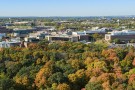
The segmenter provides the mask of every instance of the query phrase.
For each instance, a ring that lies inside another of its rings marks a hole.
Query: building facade
[[[122,41],[128,42],[132,40],[133,38],[135,41],[135,31],[129,30],[124,30],[120,31],[114,31],[110,33],[112,34],[105,34],[105,40],[108,41],[116,39],[118,39]]]

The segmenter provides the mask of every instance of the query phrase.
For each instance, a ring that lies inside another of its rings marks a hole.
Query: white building
[[[95,34],[96,33],[101,34],[105,34],[106,32],[106,31],[103,27],[102,29],[90,30],[85,31],[87,35],[88,34]]]
[[[115,31],[111,32],[111,35],[115,35],[113,36],[118,35],[135,35],[135,31],[131,30],[124,30],[120,31]]]
[[[85,30],[84,32],[72,32],[72,35],[86,35],[86,34]]]
[[[96,30],[100,28],[98,27],[92,27],[92,30]]]

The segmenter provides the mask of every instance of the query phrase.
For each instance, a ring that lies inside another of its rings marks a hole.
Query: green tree
[[[117,44],[120,44],[121,40],[120,42],[120,39],[114,39],[113,42]]]
[[[85,87],[86,90],[103,90],[103,88],[101,84],[97,82],[89,82]]]
[[[66,78],[64,76],[61,72],[57,72],[53,74],[48,78],[48,80],[50,84],[57,83],[61,83],[66,82]]]

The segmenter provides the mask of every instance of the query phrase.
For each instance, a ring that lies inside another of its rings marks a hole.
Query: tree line
[[[78,43],[68,42],[58,42],[49,44],[48,42],[43,41],[37,44],[30,44],[28,48],[13,47],[9,48],[4,48],[0,49],[0,89],[5,90],[134,90],[135,88],[135,68],[134,70],[135,64],[135,50],[133,47],[123,48],[117,47],[119,48],[109,48],[104,44],[91,44],[87,45],[82,43],[76,42]]]

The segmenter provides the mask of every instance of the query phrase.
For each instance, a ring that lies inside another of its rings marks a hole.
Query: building
[[[123,30],[121,31],[114,31],[109,34],[105,34],[105,40],[108,41],[116,39],[120,39],[118,40],[128,42],[131,41],[133,38],[135,41],[135,31],[131,30]]]
[[[86,34],[86,32],[75,32],[69,31],[71,32],[66,32],[65,34],[61,33],[57,33],[55,32],[50,34],[52,35],[46,36],[46,37],[48,41],[69,41],[73,42],[84,41],[89,41],[89,35]]]
[[[20,24],[29,24],[29,22],[27,21],[22,21],[20,22],[14,22],[15,25]]]
[[[10,41],[6,42],[8,41],[4,41],[0,42],[0,48],[7,48],[11,47],[20,46],[21,42]]]
[[[79,31],[81,32],[72,32],[72,35],[86,35],[86,34],[85,30],[84,32]]]
[[[92,30],[96,30],[100,28],[98,27],[92,27]]]
[[[28,29],[16,30],[13,31],[13,36],[16,37],[23,37],[23,38],[27,36],[28,36],[29,33],[32,33],[37,30],[33,28],[34,29]]]
[[[52,41],[66,41],[77,42],[78,40],[78,36],[65,35],[64,34],[62,35],[49,36],[46,36],[46,39],[51,42]]]
[[[127,46],[130,47],[131,46],[135,48],[135,43],[127,43]]]
[[[38,43],[40,40],[34,37],[25,37],[24,40],[25,42]]]
[[[84,41],[89,41],[90,36],[87,34],[86,34],[85,30],[84,32],[72,32],[73,37],[74,36],[78,36],[78,40],[81,41],[86,40]]]
[[[55,29],[56,31],[55,26],[36,26],[35,28],[40,31],[55,31]]]
[[[90,30],[83,31],[87,34],[92,35],[97,33],[98,34],[105,35],[106,34],[106,30],[107,29],[103,28],[102,29]]]
[[[6,37],[6,33],[0,33],[0,39],[3,39],[1,38]]]
[[[12,33],[14,31],[12,29],[8,29],[5,27],[0,26],[0,33]]]
[[[40,40],[44,39],[47,34],[48,36],[48,33],[43,31],[38,31],[35,33],[30,33],[28,36],[31,38],[35,38]]]

